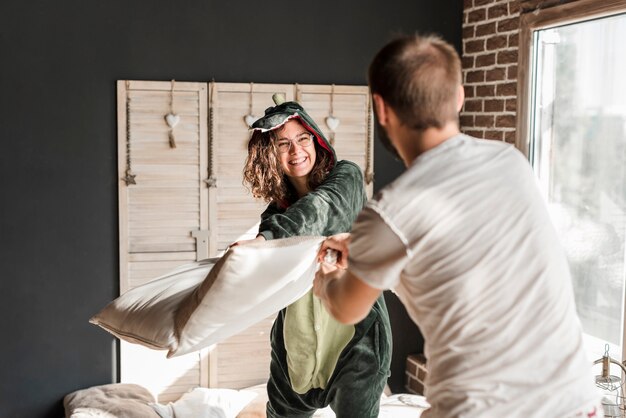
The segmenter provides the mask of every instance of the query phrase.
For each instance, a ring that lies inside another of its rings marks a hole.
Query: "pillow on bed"
[[[195,388],[186,393],[179,399],[166,405],[155,403],[151,405],[161,418],[236,418],[241,410],[258,395],[253,391],[216,388]]]
[[[110,384],[92,387],[75,391],[64,397],[65,418],[85,418],[90,417],[113,418],[117,417],[136,418],[160,418],[150,405],[155,402],[153,395],[144,387],[134,384],[123,384]]]
[[[167,274],[128,291],[110,303],[89,320],[121,339],[156,349],[168,350],[168,357],[186,354],[219,342],[251,326],[295,301],[310,289],[317,266],[316,255],[323,237],[292,237],[232,247],[220,258],[209,259],[182,266]]]

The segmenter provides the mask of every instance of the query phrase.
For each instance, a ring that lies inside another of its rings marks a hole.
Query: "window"
[[[585,335],[585,343],[590,360],[601,357],[608,342],[612,357],[626,359],[625,333],[626,291],[626,55],[623,50],[626,39],[626,10],[613,9],[588,1],[564,5],[569,10],[546,10],[522,19],[521,66],[529,71],[520,82],[520,138],[528,141],[520,146],[525,150],[536,173],[570,264],[577,307]]]

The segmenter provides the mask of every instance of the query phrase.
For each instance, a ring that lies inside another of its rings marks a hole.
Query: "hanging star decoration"
[[[126,173],[126,175],[121,179],[126,182],[127,185],[132,184],[136,184],[135,177],[137,176],[134,174],[129,170],[127,170]]]

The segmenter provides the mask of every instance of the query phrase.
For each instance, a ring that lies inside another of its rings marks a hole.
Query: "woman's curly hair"
[[[254,130],[248,144],[248,153],[243,172],[243,183],[250,191],[255,198],[260,198],[267,202],[275,202],[283,206],[293,203],[298,197],[293,187],[282,169],[278,156],[278,151],[275,145],[273,131],[265,132]],[[316,152],[316,160],[313,168],[308,177],[309,187],[312,191],[322,183],[334,165],[334,159],[330,152],[320,146],[316,138],[313,142]]]

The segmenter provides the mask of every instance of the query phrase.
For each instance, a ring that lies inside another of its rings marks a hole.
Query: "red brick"
[[[487,39],[486,46],[488,50],[495,50],[504,48],[508,46],[508,39],[506,35],[502,35],[498,36],[495,36]]]
[[[539,9],[544,9],[552,7],[558,5],[572,2],[577,0],[523,0],[521,3],[521,9],[524,13],[538,10]]]
[[[494,65],[496,61],[496,57],[495,53],[490,53],[492,54],[485,54],[477,56],[475,66],[478,67],[485,67],[489,66]]]
[[[484,51],[485,47],[485,42],[482,38],[481,40],[474,40],[465,42],[465,48],[464,52],[467,53],[473,53],[480,52]]]
[[[492,3],[497,0],[475,0],[475,6],[482,6],[487,4]]]
[[[540,4],[546,0],[521,0],[520,3],[521,8],[523,12],[532,11],[538,9]]]
[[[501,116],[496,116],[496,126],[498,127],[511,128],[516,126],[516,117],[513,115],[499,115]]]
[[[420,382],[424,382],[426,378],[427,374],[427,370],[423,367],[419,367],[418,370],[417,378]]]
[[[470,98],[475,96],[475,90],[474,86],[464,86],[465,96],[466,98]]]
[[[495,86],[493,85],[486,85],[482,86],[477,86],[476,89],[476,96],[479,97],[487,97],[494,96],[495,92]]]
[[[494,116],[488,115],[476,115],[475,118],[474,125],[478,127],[493,127],[494,125],[495,120]]]
[[[506,84],[501,84],[497,85],[496,91],[496,95],[499,96],[516,96],[516,90],[517,84],[515,83],[504,83]]]
[[[470,25],[463,27],[463,39],[473,38],[474,36],[475,30],[475,26],[473,25]]]
[[[407,382],[406,389],[411,393],[422,395],[423,395],[424,391],[424,387],[422,383],[421,383],[415,379],[411,378],[409,378]]]
[[[472,129],[464,130],[466,129],[462,130],[464,134],[477,138],[483,138],[484,136],[484,131],[480,130],[470,130]]]
[[[409,358],[419,366],[417,367],[421,367],[425,365],[427,361],[425,355],[422,353],[414,353],[416,354],[411,354],[406,357]]]
[[[505,79],[505,69],[501,67],[498,67],[491,70],[486,71],[486,81],[500,81]]]
[[[484,82],[485,78],[485,72],[481,70],[479,71],[469,71],[466,75],[466,82],[469,83],[473,83]]]
[[[488,19],[493,19],[508,15],[508,9],[507,4],[499,4],[488,8]]]
[[[498,52],[498,55],[497,60],[498,64],[517,63],[518,59],[518,51],[516,50],[509,50],[505,51],[502,51]]]
[[[516,141],[516,131],[506,131],[504,134],[504,140],[508,143],[514,144]]]
[[[509,7],[509,15],[514,15],[519,13],[520,11],[520,6],[519,1],[515,0],[511,1],[508,5]]]
[[[489,100],[485,100],[484,103],[484,111],[487,112],[499,112],[503,111],[504,107],[504,100],[500,99],[493,99]]]
[[[497,31],[500,32],[505,32],[509,31],[518,30],[519,28],[519,18],[517,17],[513,17],[515,18],[512,18],[500,21],[497,24]]]
[[[467,18],[468,23],[478,22],[483,21],[486,19],[486,10],[484,9],[478,9],[468,13],[468,20]]]
[[[483,137],[484,139],[497,140],[501,141],[502,140],[504,135],[502,131],[494,130],[486,130]]]
[[[418,367],[417,369],[417,364],[416,364],[409,359],[407,359],[406,366],[406,373],[410,374],[409,375],[417,377]]]
[[[517,99],[507,99],[505,105],[505,110],[514,112],[516,111],[516,107]]]
[[[508,46],[511,47],[518,47],[519,45],[519,34],[517,33],[513,33],[515,34],[510,34],[508,40]]]
[[[472,115],[461,115],[460,118],[460,124],[463,126],[474,126],[474,116]]]
[[[488,23],[476,26],[475,35],[475,36],[479,37],[480,36],[484,36],[494,34],[496,30],[496,26],[495,22],[490,22],[492,23]]]
[[[471,0],[464,0],[464,4],[463,5],[464,9],[471,8],[473,5],[473,1]]]
[[[517,65],[513,65],[508,67],[507,74],[508,74],[507,77],[509,80],[513,80],[517,79]]]
[[[474,67],[474,57],[472,56],[464,56],[462,59],[462,68],[465,69],[470,69]]]
[[[479,112],[483,111],[482,100],[468,100],[464,102],[464,106],[463,108],[465,112]]]

